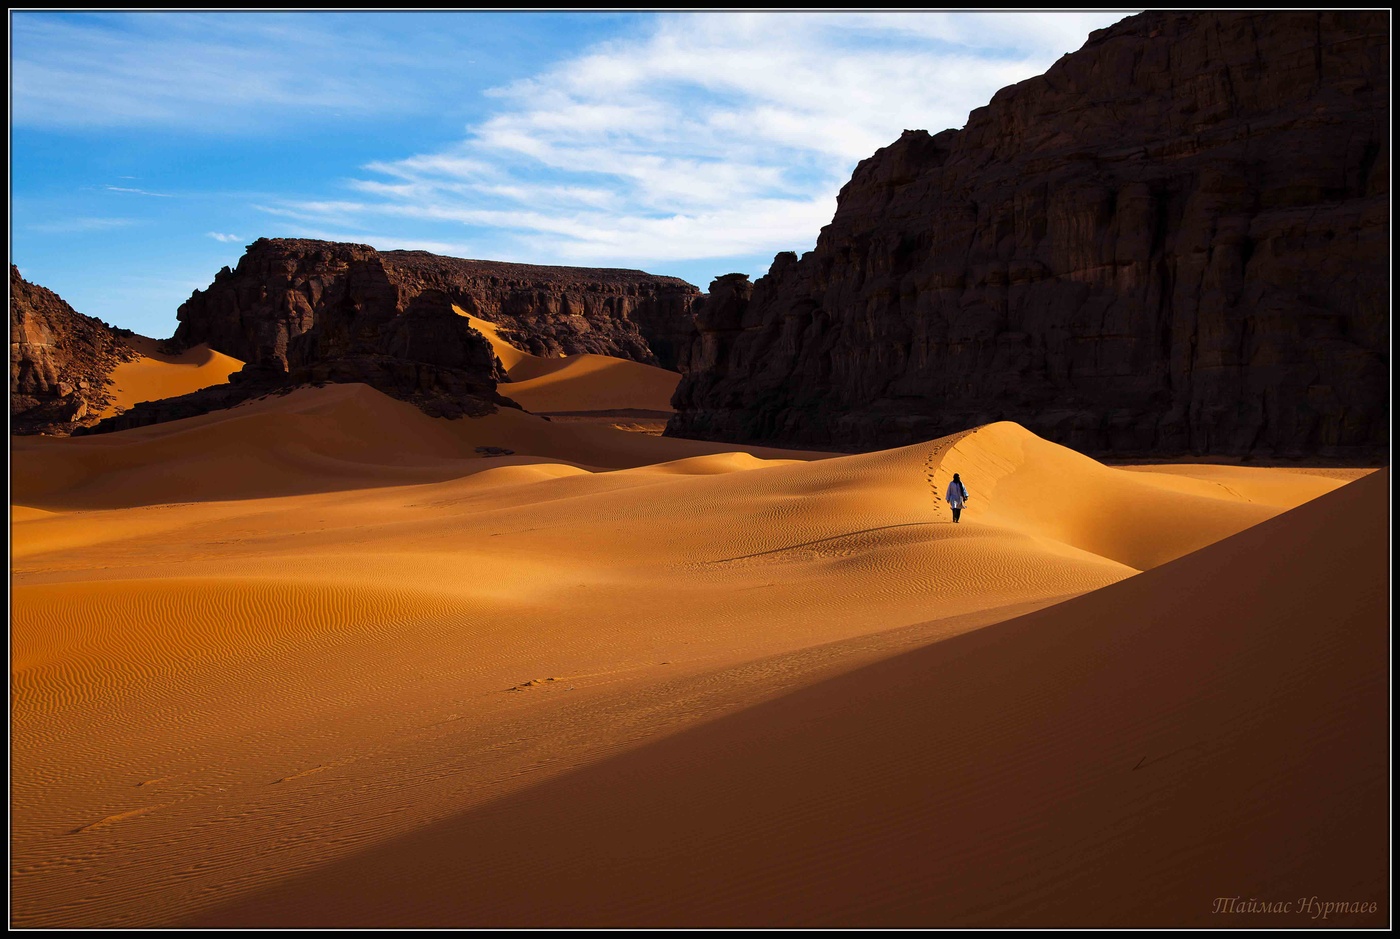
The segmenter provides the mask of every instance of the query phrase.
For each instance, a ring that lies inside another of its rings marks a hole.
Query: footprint
[[[523,690],[527,688],[536,687],[544,684],[558,681],[557,677],[550,677],[546,678],[536,678],[517,685],[511,688],[505,690],[514,692]]]
[[[277,784],[309,776],[326,770],[332,767],[330,764],[324,764],[313,768],[286,776],[274,781],[273,784]]]
[[[460,714],[454,713],[449,715],[441,720],[424,726],[429,728],[435,727],[462,720],[464,716]]]
[[[72,829],[71,834],[78,834],[99,829],[141,816],[148,814],[166,806],[164,805],[154,805],[140,808],[108,816],[98,821]]]

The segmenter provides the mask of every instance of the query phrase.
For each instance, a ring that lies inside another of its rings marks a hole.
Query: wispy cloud
[[[208,237],[223,243],[232,243],[239,242],[243,240],[239,235],[211,231],[206,233]]]
[[[354,225],[356,219],[363,215],[368,207],[363,202],[329,201],[301,201],[278,205],[252,204],[254,209],[271,215],[303,221],[311,221],[323,224]]]
[[[171,194],[154,192],[136,188],[119,187],[110,185],[105,185],[104,189],[114,192],[164,198],[171,198]]]
[[[79,14],[23,10],[11,14],[12,123],[19,127],[99,129],[166,126],[197,133],[266,133],[270,128],[322,118],[344,119],[424,109],[452,76],[445,64],[451,60],[457,38],[433,27],[430,15],[270,12],[92,12]],[[472,22],[465,13],[450,21],[466,31]]]
[[[835,209],[835,195],[856,162],[892,141],[904,129],[961,127],[969,110],[985,104],[998,89],[1044,71],[1057,57],[1079,47],[1092,29],[1109,25],[1124,13],[910,14],[697,13],[660,16],[644,36],[606,41],[530,79],[491,90],[498,109],[450,148],[366,164],[365,176],[345,181],[357,200],[283,201],[263,210],[313,225],[410,231],[424,224],[465,226],[470,241],[490,243],[495,253],[552,262],[618,263],[728,257],[809,246]]]
[[[138,221],[130,218],[110,217],[78,217],[39,223],[29,226],[32,231],[49,234],[61,233],[65,234],[106,231],[131,226]]]

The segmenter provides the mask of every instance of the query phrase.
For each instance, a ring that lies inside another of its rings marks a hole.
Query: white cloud
[[[240,236],[234,234],[222,233],[210,231],[207,236],[217,241],[224,243],[230,243],[239,242],[243,240]]]
[[[39,223],[29,226],[31,230],[43,233],[78,233],[104,231],[136,225],[136,219],[116,217],[77,217],[48,222]]]
[[[170,194],[153,192],[137,188],[130,188],[107,185],[103,187],[109,191],[130,194],[134,194],[153,197],[166,198],[171,198]]]
[[[346,181],[359,201],[285,201],[264,210],[311,224],[413,231],[424,225],[463,226],[495,252],[545,262],[587,262],[628,265],[653,261],[730,257],[812,247],[854,165],[911,127],[936,131],[962,126],[969,111],[984,104],[1002,87],[1038,74],[1123,13],[698,13],[661,16],[644,36],[606,41],[527,80],[490,91],[498,109],[449,148],[366,164],[366,177]]]
[[[253,204],[252,208],[268,214],[303,221],[355,226],[355,220],[370,207],[364,203],[339,201],[309,201],[274,205]]]

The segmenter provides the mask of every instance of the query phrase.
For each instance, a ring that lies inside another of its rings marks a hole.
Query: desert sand
[[[640,411],[662,418],[672,412],[670,402],[680,378],[678,373],[630,360],[595,354],[583,354],[546,358],[521,351],[502,338],[493,323],[468,315],[459,308],[454,308],[488,339],[511,380],[499,386],[499,391],[529,411],[540,414],[565,414],[577,416],[616,411]]]
[[[736,447],[550,421],[508,408],[480,420],[437,420],[361,385],[296,390],[200,417],[100,436],[12,439],[12,922],[13,926],[1222,925],[1215,897],[1376,901],[1380,914],[1327,921],[1370,926],[1387,922],[1387,470],[1349,480],[1280,468],[1108,467],[1005,422],[901,449],[849,456]],[[632,380],[601,357],[531,360],[504,362],[539,407],[590,412]],[[973,497],[958,526],[939,497],[958,470]],[[1230,925],[1310,925],[1309,920],[1234,918]]]
[[[210,386],[227,382],[228,376],[244,367],[242,361],[212,350],[205,344],[200,344],[174,356],[160,352],[156,340],[139,336],[129,336],[123,341],[138,354],[137,359],[117,365],[111,374],[110,403],[100,413],[105,417],[130,408],[137,403],[182,395]]]

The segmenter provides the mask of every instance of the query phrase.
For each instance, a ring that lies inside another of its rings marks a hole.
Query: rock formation
[[[378,251],[370,246],[296,239],[260,239],[249,246],[235,270],[222,269],[209,288],[197,292],[178,310],[179,327],[171,343],[181,349],[206,341],[212,348],[251,362],[289,367],[336,355],[359,344],[426,291],[436,291],[467,312],[502,326],[502,335],[528,351],[541,356],[594,352],[675,368],[678,351],[692,336],[690,307],[699,290],[682,280],[627,270],[550,267],[441,257],[420,251]]]
[[[457,314],[442,291],[422,289],[400,310],[376,281],[351,277],[352,285],[336,304],[311,314],[308,328],[281,346],[261,347],[261,354],[231,376],[228,384],[212,386],[186,395],[141,403],[88,429],[86,433],[102,433],[189,417],[232,406],[246,400],[311,384],[360,382],[415,405],[431,415],[451,418],[489,414],[500,404],[515,405],[495,392],[498,363],[488,341]]]
[[[13,319],[12,392],[28,411],[47,401],[40,424],[53,432],[100,433],[193,416],[306,384],[361,381],[437,416],[480,415],[512,402],[496,393],[496,381],[509,381],[487,342],[453,306],[501,325],[503,335],[539,356],[593,352],[675,367],[678,353],[689,348],[694,335],[691,308],[699,290],[681,280],[633,271],[534,266],[447,258],[416,251],[379,252],[369,246],[294,239],[260,239],[250,246],[236,269],[223,268],[208,289],[196,292],[178,310],[179,328],[165,346],[174,353],[202,343],[248,363],[228,383],[174,398],[143,403],[94,425],[96,398],[73,393],[78,386],[61,384],[43,331],[50,319]]]
[[[1001,90],[959,130],[911,131],[858,166],[812,253],[782,255],[754,285],[722,277],[700,311],[668,434],[853,449],[906,444],[998,419],[1012,419],[1057,442],[1100,455],[1242,454],[1377,457],[1388,443],[1388,13],[1143,13],[1096,33],[1042,75]]]
[[[111,401],[107,392],[108,376],[117,364],[137,357],[120,337],[131,332],[112,328],[100,320],[80,314],[54,292],[26,281],[12,264],[10,277],[11,359],[11,432],[18,434],[64,434],[97,421],[97,415]]]

